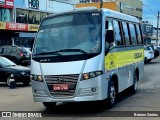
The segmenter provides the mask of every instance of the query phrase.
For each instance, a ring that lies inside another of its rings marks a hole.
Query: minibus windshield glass
[[[62,15],[51,17],[48,18],[43,21],[38,31],[33,50],[33,56],[41,56],[39,55],[48,56],[52,56],[79,55],[84,55],[99,54],[101,51],[101,35],[101,26],[102,20],[101,13],[97,12],[91,13],[92,12],[86,13],[75,13]]]

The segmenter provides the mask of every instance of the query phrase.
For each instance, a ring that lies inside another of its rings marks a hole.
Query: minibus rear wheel
[[[136,72],[135,71],[133,78],[133,84],[130,89],[131,91],[131,93],[135,94],[137,92],[138,86],[138,80]]]

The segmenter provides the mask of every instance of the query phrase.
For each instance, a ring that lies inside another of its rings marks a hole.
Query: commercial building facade
[[[144,41],[145,46],[146,45],[151,44],[152,40],[151,42],[152,39],[153,33],[153,25],[151,24],[147,21],[142,21],[142,29]]]
[[[140,0],[103,0],[103,4],[100,3],[99,0],[0,0],[0,46],[3,45],[15,45],[22,46],[31,47],[40,23],[43,18],[50,14],[54,14],[54,13],[68,10],[72,10],[75,8],[83,7],[88,6],[95,6],[98,8],[102,7],[110,9],[121,12],[135,16],[140,20],[141,20],[142,16],[142,1]]]
[[[66,10],[70,10],[74,8],[74,5],[69,2],[48,0],[0,0],[0,46],[5,45],[14,45],[23,46],[31,48],[31,47],[40,23],[42,19],[46,17],[47,15]]]
[[[153,27],[153,33],[151,43],[158,44],[160,47],[160,28],[159,28],[157,32],[157,28],[158,27]],[[157,38],[157,33],[158,32],[158,36]],[[158,38],[158,40],[156,39]]]
[[[111,9],[117,11],[130,15],[137,17],[141,22],[142,20],[142,0],[103,0],[103,4],[102,7],[105,8]],[[80,7],[93,6],[97,6],[95,7],[100,8],[101,4],[99,1],[100,0],[76,0],[75,7],[79,8]]]

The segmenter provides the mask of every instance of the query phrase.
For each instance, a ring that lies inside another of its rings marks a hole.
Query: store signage
[[[29,2],[29,8],[35,9],[39,9],[39,0],[31,0],[27,1]]]
[[[28,31],[38,31],[39,25],[33,24],[28,24]]]
[[[4,22],[0,22],[0,29],[5,29],[6,27],[6,23]]]
[[[24,31],[34,31],[34,32],[38,31],[39,25],[33,24],[28,24],[16,23],[4,22],[0,22],[0,29],[7,30],[11,30]]]
[[[7,8],[11,8],[11,10],[14,6],[14,0],[0,0],[0,7]]]
[[[24,31],[28,31],[28,25],[27,24],[15,23],[6,23],[6,29],[9,30],[17,30]]]

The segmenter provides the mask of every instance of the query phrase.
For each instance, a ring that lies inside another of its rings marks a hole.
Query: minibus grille
[[[75,75],[52,75],[44,76],[46,82],[50,93],[51,95],[51,96],[55,97],[59,97],[72,96],[74,95],[77,83],[79,76],[78,74],[73,74]],[[68,89],[66,90],[55,90],[54,91],[53,86],[57,84],[64,85],[68,84],[66,85],[68,85]]]

